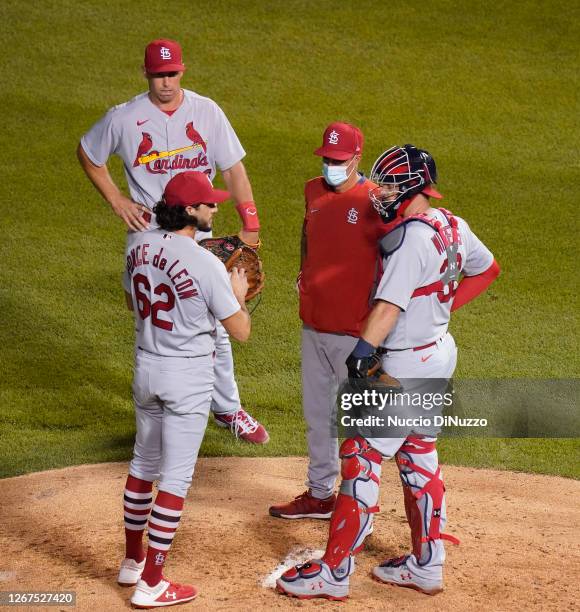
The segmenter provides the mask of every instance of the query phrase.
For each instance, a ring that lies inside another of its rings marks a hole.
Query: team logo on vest
[[[138,147],[133,167],[144,166],[149,173],[156,174],[166,174],[170,170],[195,170],[200,167],[209,165],[207,158],[207,144],[190,121],[185,128],[185,133],[191,144],[175,149],[167,151],[161,151],[155,150],[151,134],[142,131],[142,139]],[[191,150],[197,156],[191,157],[182,154]]]
[[[358,210],[354,208],[351,208],[347,213],[347,222],[351,224],[356,224],[358,221]]]

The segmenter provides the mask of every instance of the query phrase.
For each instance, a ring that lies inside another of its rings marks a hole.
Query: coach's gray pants
[[[214,360],[212,355],[197,357],[164,357],[137,350],[133,385],[136,419],[136,436],[133,459],[130,464],[129,473],[135,477],[149,481],[159,480],[159,489],[184,498],[190,485],[195,465],[207,424],[214,383]]]
[[[328,497],[333,493],[339,471],[338,444],[337,438],[332,436],[331,420],[335,405],[339,385],[347,376],[346,360],[357,342],[357,338],[345,335],[321,333],[305,326],[302,331],[302,379],[304,416],[307,424],[307,439],[309,455],[308,477],[306,484],[311,490],[314,497],[321,499]]]

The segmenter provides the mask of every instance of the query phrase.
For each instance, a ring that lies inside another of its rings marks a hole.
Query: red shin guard
[[[340,450],[342,483],[330,524],[329,538],[323,559],[332,570],[336,569],[344,559],[360,550],[372,519],[372,514],[379,511],[377,504],[380,479],[376,472],[380,475],[381,454],[374,450],[361,436],[343,441]]]
[[[396,461],[400,471],[404,494],[405,509],[408,522],[411,530],[413,553],[420,565],[423,552],[423,545],[439,539],[447,540],[459,545],[459,540],[452,536],[440,533],[440,526],[444,500],[445,487],[440,475],[440,467],[433,473],[416,463],[409,460],[403,455],[424,455],[435,451],[435,443],[409,436],[396,455]],[[428,480],[422,488],[413,488],[408,481],[408,476],[414,472]],[[432,503],[421,502],[422,498],[428,495]],[[430,515],[426,517],[422,516],[430,507]]]

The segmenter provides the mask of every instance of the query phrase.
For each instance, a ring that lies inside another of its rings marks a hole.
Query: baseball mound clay
[[[447,545],[446,590],[434,597],[372,581],[369,574],[373,564],[408,551],[409,539],[396,465],[384,465],[380,511],[365,550],[357,557],[358,569],[351,581],[351,594],[348,602],[300,601],[277,594],[272,587],[283,563],[300,562],[325,546],[328,521],[275,519],[268,516],[268,505],[285,501],[302,492],[306,463],[303,458],[207,458],[199,461],[176,540],[168,560],[167,575],[178,582],[191,581],[201,589],[198,599],[184,606],[206,610],[283,610],[304,607],[370,610],[520,610],[524,609],[559,610],[576,608],[579,567],[580,482],[554,477],[454,467],[445,467],[449,514],[448,532],[460,538],[461,546]],[[124,463],[82,466],[0,480],[0,591],[73,590],[77,592],[77,610],[128,610],[131,590],[117,586],[116,575],[123,553],[122,495],[127,467]]]

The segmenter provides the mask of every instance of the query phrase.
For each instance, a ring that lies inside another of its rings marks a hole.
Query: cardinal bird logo
[[[143,132],[142,135],[142,139],[139,145],[136,156],[133,166],[136,167],[140,165],[140,158],[150,151],[153,145],[152,137],[149,133]]]
[[[142,132],[142,139],[138,147],[133,167],[143,166],[147,172],[154,174],[166,174],[170,171],[183,170],[196,170],[207,172],[203,168],[209,166],[206,152],[207,148],[206,143],[190,122],[184,127],[187,137],[191,144],[169,150],[162,150],[154,149],[153,139],[150,133]],[[182,155],[188,151],[192,151],[193,155]]]
[[[201,136],[193,126],[193,122],[191,122],[186,125],[186,135],[191,141],[193,145],[198,145],[202,147],[204,153],[207,153],[206,143]]]

